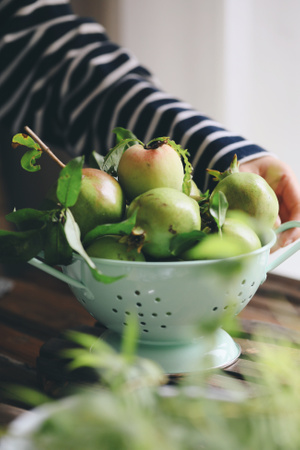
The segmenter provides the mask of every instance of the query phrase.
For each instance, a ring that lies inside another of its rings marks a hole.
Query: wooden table
[[[76,300],[67,285],[28,265],[12,272],[5,272],[0,284],[0,424],[6,424],[30,406],[8,396],[10,385],[16,384],[46,391],[53,396],[58,389],[58,396],[61,388],[55,377],[48,379],[38,374],[37,361],[41,363],[40,369],[46,371],[47,357],[49,350],[59,346],[62,340],[62,333],[69,329],[78,329],[100,335],[103,330]],[[237,340],[241,346],[242,353],[238,361],[226,370],[231,375],[242,379],[244,375],[256,370],[250,357],[254,352],[259,352],[259,340],[252,341],[253,332],[263,333],[262,340],[269,333],[284,337],[294,345],[291,349],[300,361],[300,281],[270,274],[267,279],[247,306],[238,317],[243,331]],[[262,324],[264,332],[259,331]],[[68,381],[62,379],[61,385]]]

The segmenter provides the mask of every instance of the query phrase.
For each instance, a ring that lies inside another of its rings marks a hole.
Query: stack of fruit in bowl
[[[104,158],[94,152],[87,168],[83,157],[75,158],[62,168],[60,174],[39,210],[27,208],[9,213],[6,218],[17,226],[17,231],[0,231],[1,262],[27,261],[43,252],[46,263],[53,265],[67,265],[71,263],[74,252],[79,253],[90,267],[96,279],[108,283],[114,280],[99,272],[92,259],[99,258],[135,261],[175,261],[224,258],[251,252],[261,247],[260,232],[274,226],[278,213],[278,203],[276,195],[264,179],[258,175],[239,171],[236,155],[227,171],[222,173],[212,170],[207,170],[217,182],[213,191],[200,192],[192,178],[193,169],[188,157],[189,153],[167,137],[156,138],[146,145],[128,130],[118,128],[114,130],[116,137],[116,144]],[[47,148],[28,127],[30,135],[18,134],[12,139],[14,147],[28,147],[21,161],[23,168],[32,172],[41,169],[36,161]]]

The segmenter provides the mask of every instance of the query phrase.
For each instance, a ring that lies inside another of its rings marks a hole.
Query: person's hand
[[[281,223],[289,221],[300,221],[300,184],[296,176],[291,167],[286,164],[282,161],[272,156],[265,156],[251,161],[240,164],[239,169],[242,171],[257,173],[265,179],[276,193],[279,203],[279,216],[275,226],[277,227]],[[285,246],[300,238],[300,228],[293,228],[280,234],[276,246],[276,248]]]

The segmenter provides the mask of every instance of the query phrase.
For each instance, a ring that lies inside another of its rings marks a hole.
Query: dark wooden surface
[[[3,271],[4,279],[0,285],[0,424],[7,424],[23,411],[31,407],[11,396],[12,385],[20,385],[40,390],[54,396],[60,396],[62,388],[70,382],[64,371],[64,365],[55,355],[55,350],[61,347],[64,337],[64,332],[69,329],[77,329],[100,336],[103,330],[76,300],[67,285],[44,273],[27,265],[13,272]],[[268,337],[272,337],[272,346],[281,345],[280,338],[285,338],[296,358],[300,361],[300,281],[269,274],[265,283],[261,286],[252,300],[238,317],[241,328],[241,334],[236,340],[241,345],[242,353],[237,362],[225,370],[228,374],[243,379],[243,375],[255,374],[255,365],[250,356],[260,351],[260,338],[265,341]],[[86,377],[87,381],[93,381],[93,372],[78,373],[75,377]],[[273,340],[274,336],[278,341],[277,345]],[[255,332],[256,340],[251,339]],[[218,384],[217,378],[214,382]]]

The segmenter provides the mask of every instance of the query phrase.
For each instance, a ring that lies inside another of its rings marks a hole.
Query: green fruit
[[[140,236],[144,239],[143,252],[157,259],[163,259],[171,256],[170,249],[170,241],[176,234],[189,232],[195,230],[200,230],[201,226],[201,221],[199,207],[198,203],[193,199],[185,194],[175,189],[169,188],[157,188],[146,192],[133,200],[128,209],[128,217],[138,208],[136,226],[133,231],[133,235]]]
[[[174,149],[169,145],[164,143],[156,148],[146,148],[139,144],[134,145],[126,150],[121,157],[118,168],[118,179],[121,186],[125,193],[126,197],[130,201],[139,195],[149,190],[160,187],[168,187],[181,191],[183,182],[184,172],[183,165],[180,157]]]
[[[121,236],[109,236],[103,236],[99,238],[90,245],[86,250],[87,254],[91,257],[95,257],[99,258],[116,260],[133,261],[145,261],[144,255],[135,248],[130,248],[126,242],[120,242]]]
[[[235,172],[227,176],[220,181],[219,182],[213,191],[211,197],[212,199],[216,192],[222,191],[225,195],[229,205],[229,210],[241,210],[245,212],[268,228],[273,228],[279,211],[279,207],[278,200],[275,193],[266,181],[260,176],[254,173],[242,172]]]
[[[235,237],[228,235],[223,234],[223,237],[219,234],[216,233],[208,235],[192,247],[184,252],[180,257],[184,260],[211,260],[227,258],[236,256],[248,253],[248,248],[247,244],[243,244],[236,239]]]
[[[249,253],[258,249],[261,248],[261,241],[252,226],[252,222],[255,225],[251,217],[243,212],[237,211],[229,212],[222,227],[221,234],[215,233],[207,235],[206,237],[191,248],[184,252],[181,256],[181,258],[187,260],[210,259],[220,259]]]
[[[117,180],[105,172],[97,169],[89,168],[82,169],[82,178],[81,189],[76,203],[71,210],[80,228],[82,236],[98,225],[106,223],[115,223],[121,221],[123,217],[125,209],[125,200],[123,192]]]
[[[76,204],[70,208],[73,215],[80,228],[82,238],[88,232],[100,224],[109,223],[117,223],[123,219],[125,210],[125,198],[122,189],[117,180],[107,173],[99,169],[87,168],[82,169],[82,179],[80,192]],[[46,208],[49,201],[57,203],[56,192],[56,184],[48,194],[43,207]]]
[[[239,220],[232,218],[226,218],[225,222],[222,228],[222,232],[224,236],[228,236],[233,237],[236,243],[240,245],[243,250],[246,250],[246,253],[259,249],[261,246],[261,242],[258,236],[254,230],[248,225]]]

